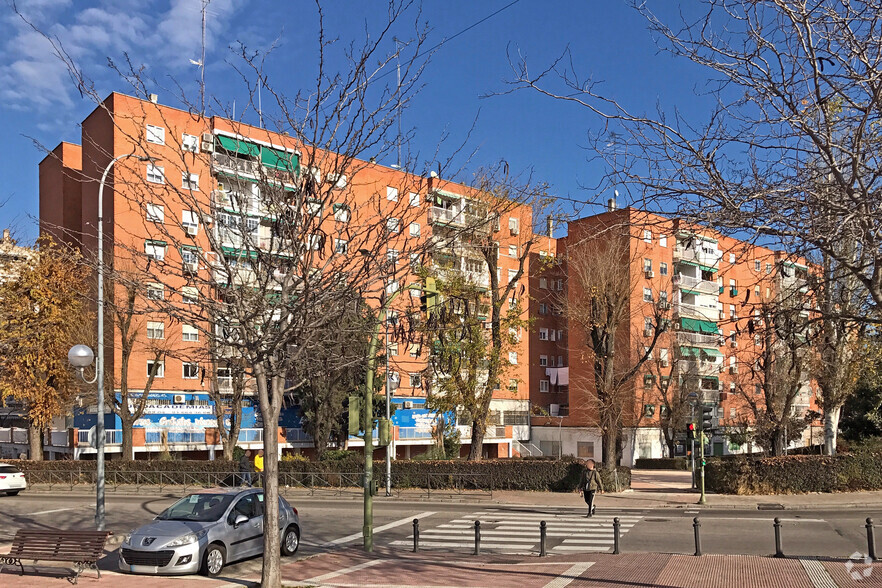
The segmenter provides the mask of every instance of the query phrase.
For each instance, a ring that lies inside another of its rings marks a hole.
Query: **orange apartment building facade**
[[[625,235],[625,251],[608,255],[606,262],[629,274],[631,287],[629,322],[617,335],[617,353],[626,353],[634,365],[653,336],[652,322],[660,317],[671,326],[661,335],[649,358],[632,382],[624,415],[623,464],[632,465],[635,459],[666,456],[668,452],[660,425],[663,408],[656,379],[668,377],[695,394],[696,401],[713,406],[717,434],[710,441],[710,449],[718,455],[747,451],[747,447],[730,444],[724,433],[753,420],[744,394],[760,394],[760,385],[751,375],[761,340],[747,322],[760,321],[762,304],[786,294],[805,290],[805,264],[780,252],[719,235],[713,231],[628,208],[609,211],[569,223],[567,236],[558,240],[558,247],[570,258],[598,250],[590,246],[600,240],[616,242],[616,235]],[[600,459],[602,443],[593,396],[593,363],[585,332],[559,315],[545,320],[539,315],[536,322],[565,333],[567,383],[564,394],[546,384],[530,388],[533,408],[530,447],[544,454],[559,454]],[[814,405],[812,384],[806,379],[795,400],[792,414],[801,416]],[[545,284],[573,272],[565,260],[540,267]],[[571,274],[569,280],[564,279],[565,299],[575,305],[585,296]],[[533,341],[531,353],[551,356],[550,342]],[[542,297],[538,275],[532,278],[531,290]],[[685,421],[676,436],[685,437]]]
[[[62,143],[40,163],[40,231],[79,249],[89,258],[95,258],[98,179],[112,158],[136,152],[155,159],[143,162],[134,157],[121,160],[112,168],[103,194],[107,258],[120,266],[163,262],[170,270],[160,283],[148,285],[148,295],[181,298],[202,295],[188,286],[188,272],[212,272],[189,251],[211,251],[207,233],[223,241],[224,211],[232,194],[253,189],[255,171],[275,173],[275,161],[300,162],[300,146],[289,136],[215,117],[209,118],[114,92],[82,122],[82,144]],[[451,229],[465,227],[463,219],[475,208],[471,188],[435,177],[418,177],[368,161],[356,161],[357,172],[348,177],[316,167],[301,167],[299,175],[339,188],[341,203],[326,211],[328,239],[315,247],[327,247],[330,255],[355,255],[356,243],[344,240],[342,228],[385,216],[386,234],[385,253],[392,268],[385,286],[389,292],[420,281],[405,253],[409,243],[422,245],[446,234],[447,246],[442,253],[448,271],[460,271],[479,284],[489,284],[489,278],[461,243],[450,246]],[[146,384],[153,340],[160,337],[169,348],[149,396],[148,413],[135,426],[144,430],[137,452],[148,454],[159,450],[160,441],[173,451],[213,452],[218,446],[212,428],[217,426],[198,363],[193,357],[204,357],[204,345],[196,331],[148,310],[137,327],[141,330],[131,362],[130,389],[137,390]],[[424,351],[392,336],[386,341],[391,371],[399,373],[400,386],[392,396],[396,405],[395,454],[402,459],[423,451],[432,443],[431,418],[425,406]],[[530,333],[525,333],[509,357],[513,364],[507,377],[517,383],[493,394],[491,426],[485,439],[485,455],[511,457],[518,441],[529,438]],[[505,255],[533,238],[531,207],[518,205],[500,214],[494,226],[500,249],[499,280],[512,277],[518,266],[517,256]],[[308,451],[311,443],[299,427],[296,406],[279,422],[285,450]],[[259,446],[259,409],[249,395],[240,440],[241,446]],[[118,331],[107,337],[107,373],[118,381],[121,360]],[[80,440],[97,415],[87,404],[75,420]],[[111,453],[117,439],[118,419],[105,415]],[[401,313],[420,300],[418,290],[399,297]],[[254,209],[253,231],[262,238],[266,228],[259,208]],[[280,174],[277,181],[294,191],[298,177]],[[463,443],[468,443],[468,429],[461,423]],[[72,453],[89,453],[83,442]],[[525,292],[529,273],[528,266],[522,279]],[[189,242],[189,246],[171,247],[169,243]],[[435,260],[435,251],[429,246],[429,257]],[[224,390],[224,377],[219,377],[219,387]],[[351,438],[351,447],[361,443]]]

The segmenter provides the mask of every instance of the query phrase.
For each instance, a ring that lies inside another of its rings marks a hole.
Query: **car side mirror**
[[[237,514],[234,519],[233,526],[237,527],[242,524],[247,522],[249,520],[248,517],[242,514]]]

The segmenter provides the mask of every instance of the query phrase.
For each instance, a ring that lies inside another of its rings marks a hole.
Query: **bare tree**
[[[685,379],[681,380],[680,372],[682,357],[677,351],[664,346],[668,337],[664,337],[657,347],[654,354],[647,362],[647,372],[650,377],[652,396],[652,401],[658,401],[660,408],[658,424],[664,438],[669,457],[674,457],[677,438],[679,433],[685,432],[687,423],[692,411],[689,399],[689,394],[698,391],[691,387],[692,382]]]
[[[669,327],[666,305],[652,303],[650,315],[645,315],[645,305],[631,268],[637,259],[629,225],[613,225],[600,227],[567,246],[568,290],[566,313],[570,326],[571,345],[576,344],[575,337],[581,336],[589,353],[585,360],[590,366],[590,377],[580,382],[571,376],[570,390],[577,385],[586,391],[586,406],[578,407],[595,415],[602,435],[604,468],[616,468],[622,443],[622,431],[626,420],[633,421],[642,417],[635,412],[635,399],[639,398],[634,382]]]

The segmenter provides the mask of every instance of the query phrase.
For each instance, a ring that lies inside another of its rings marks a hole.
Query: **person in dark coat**
[[[594,460],[587,460],[586,469],[583,473],[580,485],[580,493],[588,506],[588,513],[585,517],[591,517],[594,515],[596,508],[594,505],[595,494],[598,492],[603,493],[604,491],[601,477],[599,473],[596,469],[596,465]]]
[[[251,450],[246,450],[239,461],[239,468],[242,480],[242,485],[246,485],[250,487],[252,484],[252,478],[253,464],[251,458]]]

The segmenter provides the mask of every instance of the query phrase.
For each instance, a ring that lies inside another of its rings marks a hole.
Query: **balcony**
[[[713,334],[698,333],[682,331],[677,331],[677,341],[679,345],[710,347],[720,347],[720,336]]]
[[[469,283],[481,288],[489,288],[490,284],[490,275],[486,272],[481,272],[465,270],[454,268],[438,268],[438,274],[441,279],[450,279],[457,276],[461,277]]]
[[[673,251],[673,258],[675,262],[679,261],[697,264],[709,268],[716,268],[722,257],[722,252],[715,247],[702,246],[703,241],[695,239],[691,247],[687,247],[679,240]]]
[[[213,170],[231,173],[237,175],[244,174],[254,176],[258,175],[259,164],[255,161],[233,157],[225,153],[215,152],[212,157],[212,166]]]
[[[709,361],[701,361],[681,359],[678,364],[680,372],[684,377],[693,376],[711,376],[719,373],[720,363]]]
[[[145,443],[148,445],[159,445],[163,444],[163,434],[165,434],[165,444],[200,444],[205,443],[205,431],[183,431],[159,429],[147,429],[145,432]]]
[[[445,208],[434,206],[429,209],[428,216],[428,220],[430,224],[439,224],[448,225],[461,228],[468,228],[480,233],[489,233],[493,224],[493,222],[489,215],[463,211],[458,208]]]
[[[718,316],[718,310],[719,309],[679,302],[674,304],[674,311],[677,316],[684,317],[693,318],[704,321],[716,321]]]
[[[398,440],[419,440],[424,439],[428,440],[433,438],[432,431],[424,428],[416,427],[398,427]]]
[[[678,274],[673,277],[673,284],[681,289],[703,294],[717,295],[719,287],[717,282]]]

